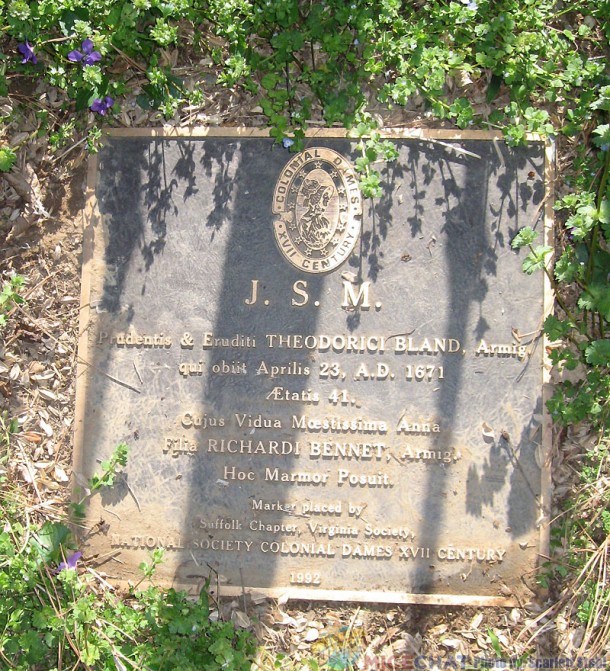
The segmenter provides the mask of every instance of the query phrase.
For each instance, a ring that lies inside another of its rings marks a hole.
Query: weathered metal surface
[[[541,522],[545,520],[544,422],[542,397],[543,345],[540,334],[544,305],[542,275],[527,277],[520,270],[523,254],[510,250],[512,236],[524,225],[544,226],[545,146],[541,142],[514,149],[488,136],[395,138],[400,158],[383,169],[383,198],[363,205],[350,168],[358,154],[352,141],[323,135],[307,139],[306,153],[295,156],[255,133],[239,132],[223,137],[109,137],[93,172],[84,275],[76,471],[89,478],[122,440],[131,447],[126,475],[89,500],[87,552],[98,557],[109,576],[138,580],[138,565],[158,546],[167,550],[157,577],[177,586],[197,588],[210,576],[230,594],[247,589],[315,598],[454,603],[505,603],[526,594],[537,563]]]

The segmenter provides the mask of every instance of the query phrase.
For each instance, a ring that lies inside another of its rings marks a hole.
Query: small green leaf
[[[47,606],[41,610],[35,611],[32,617],[32,625],[37,629],[44,629],[48,626],[49,616],[52,612]]]
[[[578,304],[581,309],[599,312],[605,320],[610,320],[610,292],[606,283],[596,283],[591,285],[579,296]]]
[[[585,310],[595,310],[595,301],[593,297],[587,292],[583,292],[580,296],[578,300],[578,305],[580,309]]]
[[[598,340],[591,343],[585,350],[585,357],[588,364],[595,365],[605,366],[610,364],[610,340]]]
[[[544,322],[544,331],[551,341],[556,341],[565,337],[573,327],[572,323],[567,320],[561,320],[553,315],[549,315]]]
[[[531,274],[537,270],[540,270],[544,268],[546,256],[553,251],[553,248],[549,246],[538,246],[523,260],[522,267],[523,271],[527,274]]]
[[[261,84],[264,89],[268,91],[273,90],[280,79],[279,76],[274,73],[267,73],[261,80]]]
[[[511,242],[511,247],[514,249],[519,249],[526,246],[531,245],[536,239],[538,235],[531,227],[524,227],[513,239]]]
[[[548,589],[550,585],[549,576],[547,575],[542,575],[538,576],[538,584],[544,589]]]
[[[366,198],[379,198],[382,194],[382,190],[380,184],[380,175],[375,171],[371,171],[371,173],[361,178],[359,185],[363,195]]]
[[[602,110],[610,111],[610,86],[602,86],[599,91],[600,97],[590,105],[591,109]]]
[[[95,491],[104,486],[112,486],[119,469],[119,467],[125,467],[127,463],[127,459],[129,448],[126,443],[120,443],[115,449],[109,460],[104,460],[101,464],[102,473],[93,475],[90,480],[90,490]]]
[[[610,204],[608,200],[604,198],[601,203],[599,210],[598,217],[600,222],[604,224],[610,224]]]
[[[584,268],[584,263],[577,259],[573,250],[570,246],[564,250],[561,256],[556,262],[554,270],[555,278],[560,282],[568,283],[573,281],[577,276],[583,272]]]
[[[490,639],[492,646],[495,652],[501,657],[503,653],[499,638],[492,629],[488,629],[488,635]]]
[[[593,142],[596,146],[600,147],[604,147],[606,145],[610,145],[610,126],[607,124],[598,126],[595,130],[594,128],[593,134],[599,136],[593,138]]]
[[[16,160],[16,156],[13,150],[9,147],[0,147],[0,172],[6,172],[10,171],[14,164]]]
[[[68,527],[60,523],[55,523],[47,521],[43,525],[40,530],[33,534],[30,543],[43,561],[48,562],[59,563],[62,559],[62,551],[64,546],[68,546],[71,538],[71,532]]]

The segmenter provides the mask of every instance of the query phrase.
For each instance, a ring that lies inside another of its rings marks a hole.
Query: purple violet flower
[[[37,58],[32,48],[29,44],[27,38],[24,43],[18,45],[18,50],[24,57],[21,62],[23,64],[30,62],[35,65],[37,62]]]
[[[96,62],[101,60],[101,54],[97,51],[94,50],[94,44],[91,40],[87,38],[81,44],[82,51],[76,50],[71,51],[68,55],[68,60],[75,62],[81,62],[85,66],[91,65]]]
[[[67,557],[66,561],[59,564],[57,571],[58,573],[63,570],[68,569],[75,569],[78,561],[82,555],[82,552],[78,551]]]
[[[96,97],[90,107],[91,111],[98,113],[103,116],[105,115],[108,109],[114,105],[114,100],[109,96],[107,96],[102,100]]]
[[[293,145],[294,144],[294,140],[293,139],[288,137],[284,137],[282,140],[282,144],[285,149],[287,149]]]

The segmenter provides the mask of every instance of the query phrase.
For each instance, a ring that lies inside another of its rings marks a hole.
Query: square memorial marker
[[[549,239],[549,173],[552,148],[539,141],[511,149],[497,136],[477,132],[397,131],[388,134],[400,156],[382,167],[382,197],[373,202],[362,199],[354,166],[359,154],[355,141],[320,130],[306,138],[304,151],[292,154],[255,129],[219,129],[193,134],[130,131],[110,134],[92,167],[85,241],[75,471],[89,479],[122,441],[130,446],[128,465],[114,483],[89,497],[84,548],[114,580],[140,580],[139,564],[157,547],[166,551],[156,579],[180,588],[200,589],[208,578],[227,595],[254,590],[273,596],[388,602],[509,605],[530,596],[548,523],[547,418],[543,409],[544,349],[541,328],[550,300],[542,273],[527,277],[520,268],[527,250],[514,251],[509,244],[520,228],[529,224]]]

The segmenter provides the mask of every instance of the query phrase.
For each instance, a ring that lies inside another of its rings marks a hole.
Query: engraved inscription
[[[515,187],[532,171],[542,171],[540,157],[513,156],[500,139],[488,151],[481,141],[464,153],[452,152],[454,140],[432,143],[394,138],[400,160],[380,169],[384,196],[364,208],[353,164],[360,151],[355,140],[330,138],[325,131],[305,140],[305,150],[293,156],[255,133],[235,137],[229,147],[223,137],[132,139],[130,158],[103,148],[100,166],[113,165],[113,175],[100,176],[99,230],[95,230],[92,267],[103,271],[91,281],[84,313],[81,395],[85,400],[78,420],[79,442],[87,447],[75,471],[89,478],[123,439],[132,447],[125,475],[109,495],[90,497],[89,528],[103,518],[109,531],[83,538],[84,551],[104,558],[107,575],[137,582],[139,565],[157,548],[166,548],[166,561],[157,568],[159,581],[194,590],[211,578],[221,592],[234,597],[250,590],[308,598],[365,599],[387,591],[387,600],[506,602],[507,587],[525,603],[540,552],[536,542],[547,515],[539,468],[544,412],[540,389],[542,361],[540,285],[533,290],[521,273],[521,253],[509,248],[509,232],[539,217],[541,193]],[[156,238],[156,188],[172,179],[161,249]],[[462,137],[456,147],[468,149],[471,141]],[[99,312],[100,297],[113,299]]]

